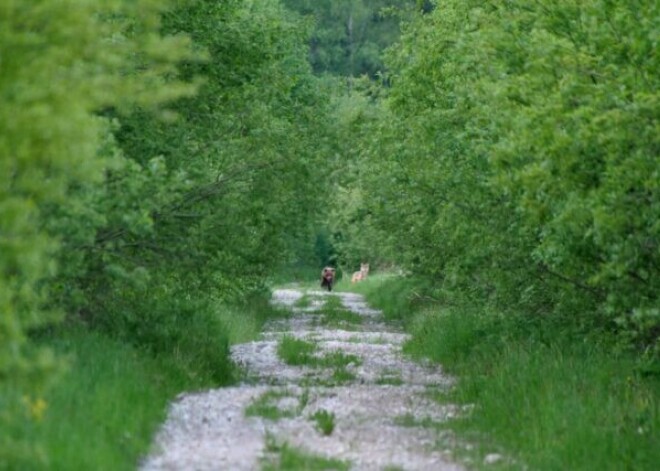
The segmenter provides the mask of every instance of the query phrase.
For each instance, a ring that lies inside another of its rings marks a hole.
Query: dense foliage
[[[612,327],[639,346],[657,346],[660,329],[660,195],[657,56],[658,6],[650,1],[625,2],[563,0],[549,3],[448,1],[438,2],[434,11],[407,24],[401,41],[388,55],[392,86],[377,119],[363,131],[360,187],[364,202],[345,220],[362,221],[378,229],[370,244],[378,244],[406,270],[434,282],[435,296],[449,303],[470,303],[494,308],[499,312],[523,312],[530,316],[550,315],[591,328]]]
[[[447,371],[457,375],[457,386],[443,402],[466,404],[471,412],[445,426],[456,431],[461,439],[476,443],[470,462],[480,463],[488,453],[501,452],[504,468],[561,469],[654,469],[658,460],[660,368],[660,147],[658,117],[659,65],[656,49],[660,28],[657,1],[614,2],[606,0],[534,2],[444,0],[404,25],[401,40],[387,52],[385,63],[389,73],[381,86],[359,84],[341,107],[339,132],[343,152],[352,160],[338,188],[330,223],[340,263],[355,270],[363,259],[382,266],[393,263],[407,275],[355,285],[390,317],[404,322],[413,336],[405,347],[410,354],[440,362]]]
[[[56,363],[46,349],[36,350],[27,337],[60,317],[101,330],[157,354],[166,353],[182,364],[204,369],[219,383],[228,381],[227,336],[218,316],[219,303],[241,302],[262,288],[273,267],[289,259],[298,241],[308,240],[324,193],[324,162],[331,129],[327,124],[328,91],[319,84],[306,60],[308,27],[285,11],[277,1],[260,2],[79,0],[53,1],[6,1],[0,9],[0,361],[0,428],[8,431],[13,420],[38,420],[47,404],[42,395]],[[0,439],[0,464],[7,465],[36,454],[4,433]]]
[[[68,201],[70,190],[77,187],[103,185],[104,171],[116,162],[106,146],[108,123],[95,112],[109,106],[124,106],[131,102],[148,108],[193,91],[190,86],[177,81],[173,64],[193,55],[185,38],[163,37],[158,34],[159,8],[151,1],[130,2],[118,1],[91,2],[70,0],[65,2],[5,1],[0,10],[0,265],[0,428],[5,429],[8,422],[14,419],[20,395],[28,413],[35,408],[54,362],[47,351],[36,351],[26,343],[26,332],[61,315],[61,308],[47,298],[47,281],[54,273],[53,256],[57,253],[59,240],[71,232],[83,239],[94,235],[83,222],[74,229],[63,223],[50,208],[79,206],[81,211],[87,211],[82,200]],[[29,452],[3,435],[0,439],[0,461]],[[80,253],[68,254],[73,265],[77,265],[84,256]],[[7,393],[7,386],[13,387],[13,394]]]

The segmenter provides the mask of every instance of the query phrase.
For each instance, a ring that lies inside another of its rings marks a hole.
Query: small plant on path
[[[252,417],[256,416],[275,421],[284,418],[291,418],[297,416],[300,411],[293,409],[284,409],[278,406],[278,401],[290,395],[286,392],[282,391],[267,391],[248,406],[245,410],[245,415],[248,417]]]
[[[350,371],[344,368],[338,368],[333,371],[332,380],[336,383],[345,383],[356,379],[356,375]]]
[[[302,412],[305,408],[309,402],[310,397],[310,393],[308,388],[305,388],[302,393],[299,399],[299,404],[298,408],[299,412]]]
[[[317,428],[323,435],[327,436],[331,435],[334,430],[335,424],[335,414],[324,409],[320,409],[311,416],[311,417],[316,423]]]
[[[311,296],[307,293],[304,293],[302,297],[295,301],[293,305],[294,307],[303,309],[306,308],[310,307],[312,304],[312,300]]]
[[[326,354],[318,360],[319,366],[330,368],[344,368],[351,364],[358,366],[362,363],[360,358],[358,356],[351,354],[346,354],[340,351],[334,351]]]
[[[285,335],[280,340],[278,344],[277,353],[281,360],[287,364],[295,366],[306,365],[312,365],[317,359],[313,356],[317,350],[317,345],[311,342],[302,339],[298,339],[290,335]]]
[[[376,379],[375,384],[378,385],[386,385],[399,386],[403,384],[404,383],[403,379],[399,376],[393,375],[382,375],[382,376]]]
[[[399,416],[394,419],[394,424],[401,427],[418,427],[427,428],[444,429],[448,427],[448,424],[435,420],[430,417],[425,417],[419,418],[411,414],[405,414],[400,416]]]
[[[321,317],[320,322],[322,325],[347,328],[362,323],[362,317],[358,314],[344,307],[340,298],[336,296],[328,296],[324,305],[320,311]]]

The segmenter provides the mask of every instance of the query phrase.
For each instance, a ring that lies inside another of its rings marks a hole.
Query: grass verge
[[[526,336],[512,319],[484,319],[477,313],[465,312],[427,313],[407,349],[414,354],[428,356],[442,363],[460,378],[452,399],[465,404],[476,404],[474,412],[453,423],[453,427],[467,437],[488,436],[484,453],[488,446],[495,446],[533,469],[604,469],[653,470],[660,461],[660,385],[657,378],[645,377],[639,373],[636,359],[630,354],[614,352],[595,338],[581,338],[545,328],[543,342],[534,336],[534,326]]]
[[[20,420],[12,421],[9,428],[0,431],[0,439],[13,443],[31,443],[30,451],[0,458],[0,469],[41,470],[134,470],[141,456],[147,453],[155,431],[164,419],[168,403],[180,392],[227,384],[235,380],[236,372],[228,357],[230,344],[256,338],[265,319],[283,314],[269,306],[266,299],[255,299],[250,304],[231,308],[219,306],[199,316],[184,316],[175,322],[161,323],[157,335],[115,335],[89,330],[81,326],[64,325],[53,331],[41,332],[34,340],[37,344],[50,348],[59,357],[67,360],[68,368],[49,390],[36,397],[22,399],[23,409]],[[16,395],[12,389],[0,390],[0,403]]]
[[[425,285],[419,280],[400,277],[385,273],[370,275],[366,280],[356,283],[344,280],[337,286],[337,291],[348,291],[363,294],[371,306],[382,310],[385,318],[391,321],[409,321],[413,317],[409,314],[423,301],[423,297],[419,294]]]
[[[372,280],[358,285],[373,306],[383,309],[389,319],[401,319],[414,336],[404,349],[414,357],[431,359],[459,378],[456,387],[444,400],[462,404],[474,404],[473,412],[446,424],[462,438],[476,445],[477,463],[488,453],[498,452],[508,458],[501,464],[507,469],[570,470],[655,470],[660,462],[660,378],[643,368],[637,354],[618,348],[606,333],[586,334],[566,321],[521,315],[490,313],[484,309],[448,308],[427,305],[421,309],[410,300],[420,300],[414,281],[392,279]]]
[[[117,470],[134,469],[139,457],[147,452],[154,431],[164,418],[167,404],[177,392],[189,387],[204,385],[204,379],[193,380],[169,361],[158,359],[134,347],[100,334],[81,331],[62,333],[56,339],[48,342],[58,355],[69,357],[69,369],[44,398],[43,415],[27,418],[9,432],[20,440],[38,444],[40,458],[30,463],[22,463],[18,469]],[[10,463],[5,469],[16,469]]]

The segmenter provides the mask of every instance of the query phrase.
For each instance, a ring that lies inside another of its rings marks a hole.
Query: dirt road
[[[433,426],[457,414],[455,406],[438,404],[429,397],[429,391],[450,387],[451,380],[438,369],[409,361],[402,356],[401,347],[408,335],[382,322],[381,313],[368,307],[361,296],[353,293],[331,293],[290,289],[275,291],[273,301],[292,310],[292,317],[268,323],[260,341],[237,345],[232,348],[232,359],[246,369],[247,377],[240,385],[196,394],[182,395],[171,407],[168,418],[158,435],[153,452],[142,465],[141,470],[262,470],[319,469],[392,470],[462,470],[449,459],[450,436]]]

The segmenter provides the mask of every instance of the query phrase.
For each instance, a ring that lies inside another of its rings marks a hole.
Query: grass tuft
[[[405,384],[404,383],[403,379],[399,376],[391,375],[384,375],[376,379],[375,384],[378,385],[384,385],[401,386],[399,385]]]
[[[293,305],[294,307],[302,309],[310,307],[312,304],[312,298],[308,293],[304,293],[302,297],[295,301]]]
[[[299,414],[299,409],[284,409],[278,406],[278,402],[282,399],[291,396],[285,391],[276,391],[272,390],[264,393],[249,405],[244,412],[246,417],[253,417],[257,416],[266,419],[275,421],[284,418],[292,418]]]
[[[263,471],[347,471],[350,467],[349,463],[336,459],[332,459],[319,456],[313,455],[301,450],[293,448],[287,444],[278,444],[271,438],[266,445],[268,451],[277,455],[266,460],[263,467]]]
[[[317,360],[314,355],[317,350],[317,345],[311,342],[301,339],[296,338],[291,335],[284,335],[278,343],[277,353],[282,361],[289,365],[297,366],[314,364]]]
[[[332,351],[319,358],[317,364],[322,367],[338,369],[339,368],[344,368],[350,365],[358,366],[362,363],[360,358],[358,356],[351,354],[346,354],[340,351]]]
[[[323,435],[327,436],[331,435],[334,430],[335,426],[335,414],[324,409],[320,409],[311,416],[311,417],[316,423],[317,428]]]

